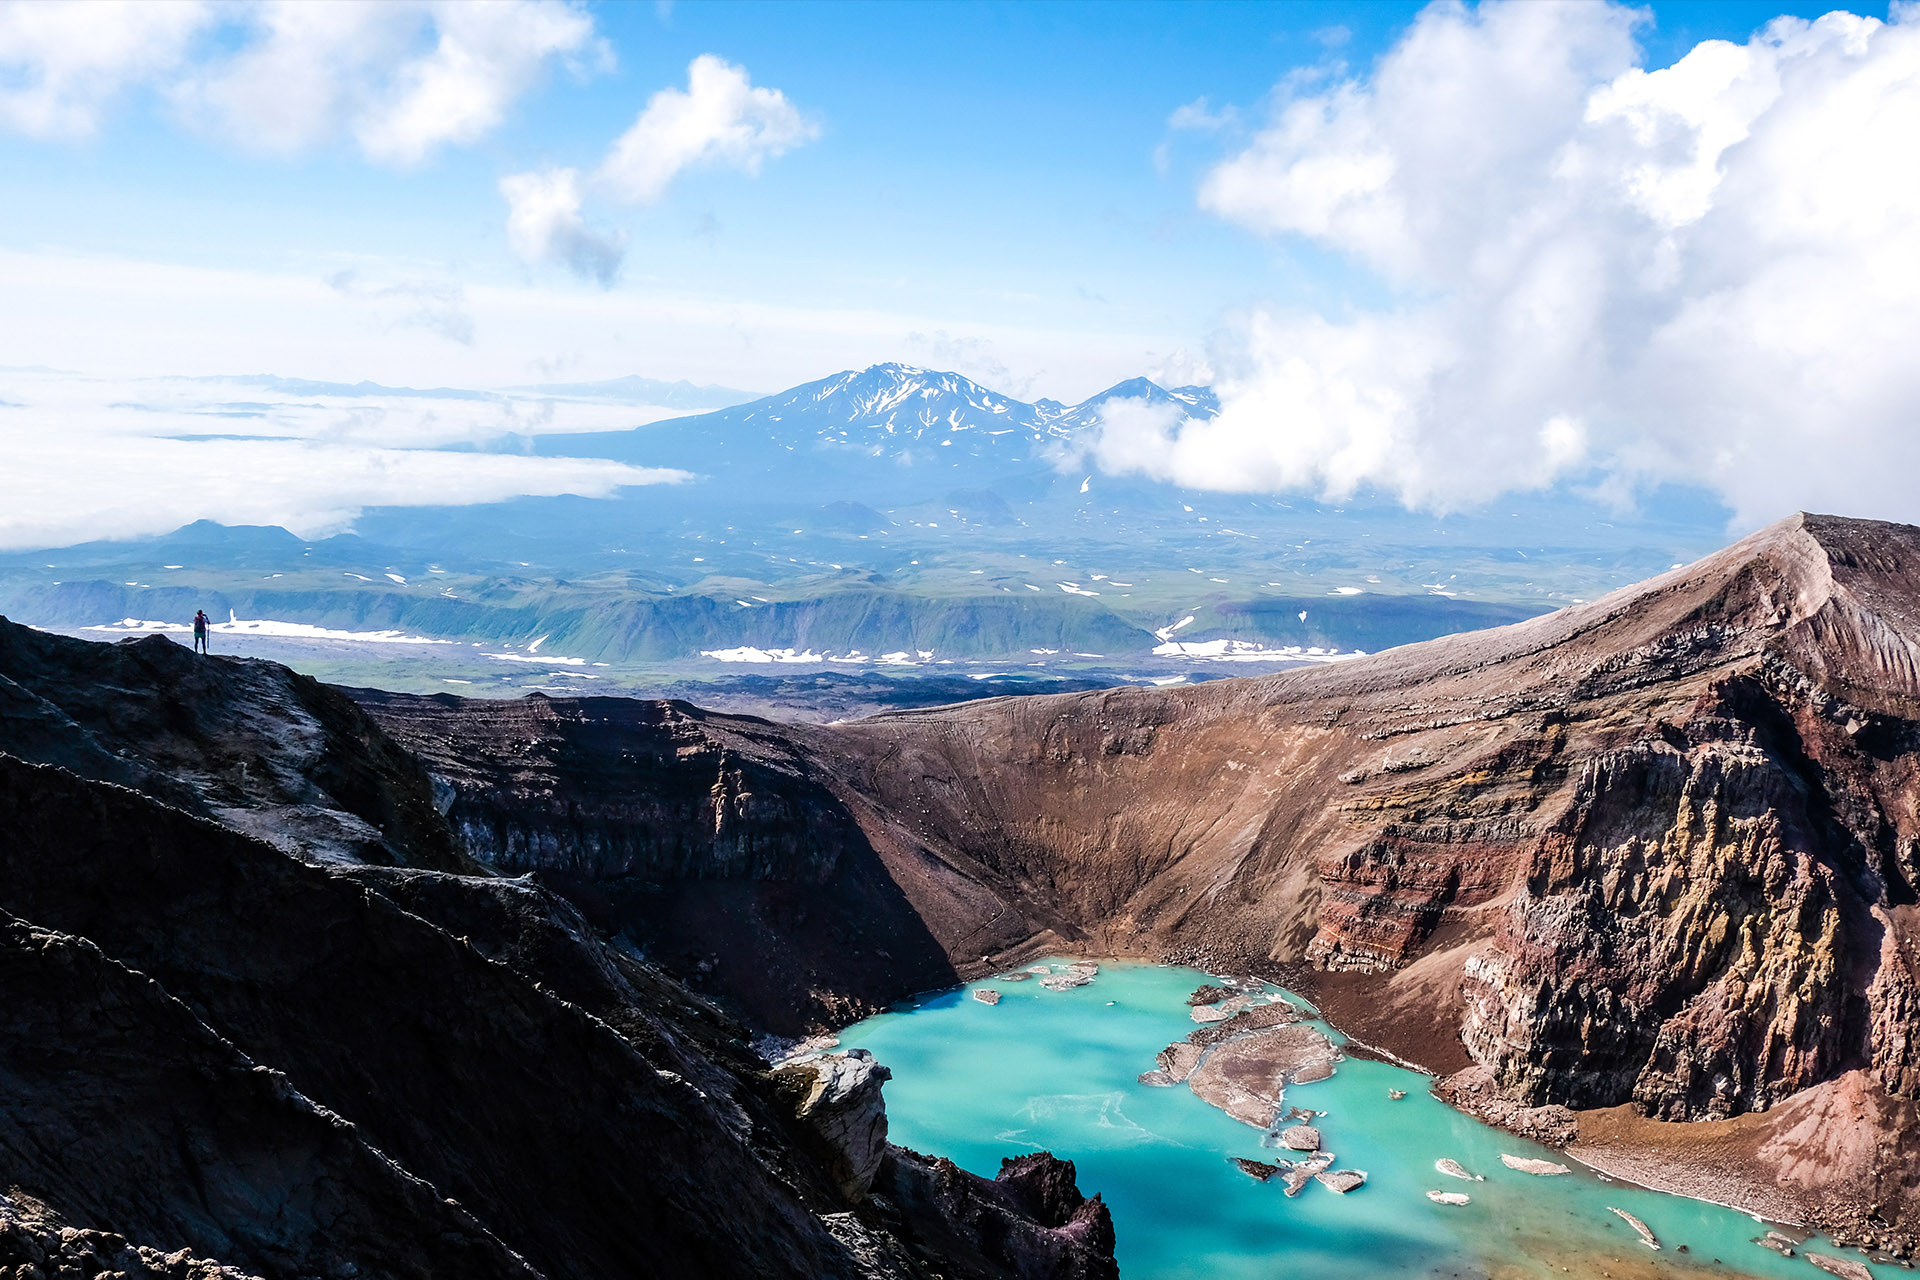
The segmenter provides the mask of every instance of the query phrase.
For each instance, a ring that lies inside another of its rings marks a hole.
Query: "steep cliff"
[[[903,1266],[967,1221],[1002,1239],[1001,1215],[1025,1212],[1020,1265],[1037,1266],[1066,1240],[1098,1247],[1099,1226],[886,1150],[866,1105],[877,1071],[773,1079],[745,1055],[742,1027],[676,984],[680,978],[775,1031],[838,1023],[904,994],[1055,946],[1266,970],[1305,986],[1360,1039],[1446,1074],[1459,1103],[1626,1167],[1653,1151],[1676,1167],[1691,1135],[1721,1152],[1722,1196],[1885,1237],[1920,1228],[1920,1165],[1913,1159],[1920,1070],[1920,529],[1801,515],[1635,589],[1530,622],[1261,679],[997,700],[829,726],[792,726],[616,698],[483,702],[326,690],[264,663],[198,660],[163,641],[98,647],[0,628],[7,750],[73,771],[17,774],[26,844],[0,854],[0,905],[43,939],[80,939],[161,987],[218,1036],[366,1131],[370,1144],[459,1204],[528,1266],[631,1266],[626,1253],[566,1216],[578,1207],[718,1193],[704,1182],[580,1187],[529,1116],[445,1081],[533,1078],[566,1060],[565,1097],[527,1099],[618,1151],[653,1138],[600,1112],[631,1097],[713,1137],[661,1167],[735,1170],[743,1185],[787,1185],[750,1203],[766,1267]],[[64,1221],[106,1228],[85,1204],[48,1203]],[[663,1228],[655,1249],[722,1248]],[[262,1261],[183,1238],[199,1253],[246,1267]],[[411,974],[431,992],[383,989],[388,968]],[[429,1028],[368,1043],[365,1022],[412,1028]],[[163,849],[221,850],[211,863],[183,862]],[[631,1052],[655,1075],[631,1085]]]
[[[354,690],[354,695],[392,735],[416,753],[453,796],[446,814],[465,851],[507,875],[529,873],[578,904],[598,927],[620,933],[698,988],[720,994],[764,1028],[787,1033],[851,1020],[910,992],[956,981],[949,956],[874,845],[858,814],[819,771],[806,742],[764,720],[705,712],[684,703],[605,698],[481,701]],[[965,877],[935,868],[916,882],[983,910],[994,900]]]
[[[106,1268],[180,1276],[430,1276],[1051,1277],[1111,1267],[1111,1244],[1019,1211],[998,1184],[961,1174],[948,1203],[890,1198],[872,1187],[911,1177],[919,1159],[886,1145],[878,1084],[861,1094],[866,1128],[822,1126],[749,1050],[747,1030],[652,967],[602,943],[574,908],[531,883],[415,868],[311,864],[228,827],[126,788],[0,753],[0,1150],[0,1247],[35,1265],[50,1253],[88,1275]],[[841,1178],[853,1132],[882,1138],[859,1148],[867,1184]],[[1003,1218],[984,1242],[967,1225],[989,1210]],[[1074,1192],[1078,1212],[1105,1222],[1105,1207]]]

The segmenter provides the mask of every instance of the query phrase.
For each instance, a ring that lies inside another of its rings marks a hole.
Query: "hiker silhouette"
[[[210,653],[209,644],[210,620],[203,610],[198,610],[193,620],[194,651],[204,654]]]

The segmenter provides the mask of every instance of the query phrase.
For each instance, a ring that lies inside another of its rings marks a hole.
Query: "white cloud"
[[[625,241],[590,229],[580,213],[584,186],[623,203],[644,205],[658,201],[675,178],[691,167],[724,166],[755,176],[764,162],[818,137],[820,129],[776,89],[753,86],[746,71],[713,55],[700,55],[689,64],[687,89],[667,88],[655,93],[631,127],[615,142],[599,167],[585,180],[572,168],[511,175],[499,184],[509,206],[508,236],[516,251],[528,262],[557,262],[605,285],[616,275]]]
[[[1337,495],[1377,485],[1417,504],[1442,509],[1572,477],[1623,492],[1667,478],[1712,485],[1750,522],[1797,506],[1920,518],[1920,494],[1909,482],[1920,459],[1920,368],[1911,344],[1920,327],[1920,169],[1910,158],[1920,130],[1920,25],[1832,13],[1814,22],[1780,18],[1742,45],[1707,41],[1669,69],[1640,70],[1632,31],[1645,14],[1609,4],[1492,3],[1430,6],[1367,78],[1284,91],[1268,127],[1205,178],[1202,206],[1260,233],[1305,239],[1347,256],[1388,284],[1389,306],[1328,317],[1270,306],[1235,322],[1213,351],[1224,410],[1212,422],[1120,421],[1100,444],[1103,464],[1230,490],[1309,486]]]
[[[1237,123],[1239,119],[1238,109],[1230,105],[1216,111],[1211,107],[1207,97],[1203,96],[1190,103],[1184,104],[1171,113],[1167,122],[1169,129],[1202,132],[1216,131]]]
[[[624,235],[597,233],[586,224],[581,212],[581,196],[578,170],[564,168],[506,176],[498,185],[510,208],[507,226],[509,242],[517,254],[530,263],[560,262],[581,276],[609,286],[617,274],[624,250]]]
[[[353,130],[363,149],[373,158],[412,164],[443,143],[468,144],[487,134],[503,120],[507,107],[536,83],[549,60],[590,48],[594,23],[581,9],[548,0],[488,0],[487,4],[459,0],[435,4],[431,10],[437,38],[433,50],[395,66],[385,92],[358,113]]]
[[[181,64],[194,37],[214,19],[211,7],[196,0],[98,0],[62,4],[48,0],[12,0],[0,5],[0,128],[42,138],[84,137],[96,132],[102,112],[124,91],[163,76]]]
[[[668,88],[656,93],[631,127],[615,143],[599,170],[598,181],[615,197],[638,205],[657,201],[674,178],[690,167],[721,164],[751,175],[758,174],[761,164],[819,136],[818,125],[804,117],[779,90],[752,86],[745,70],[710,54],[696,57],[689,66],[687,90]]]
[[[584,459],[558,459],[441,448],[496,439],[505,431],[616,429],[668,413],[521,397],[463,398],[329,392],[308,386],[282,388],[262,379],[92,379],[68,374],[0,372],[0,452],[7,460],[8,501],[0,512],[0,548],[65,545],[82,539],[158,534],[203,517],[230,524],[279,524],[306,535],[339,530],[368,506],[457,505],[531,495],[609,496],[623,486],[669,483],[684,478],[679,472]]]
[[[563,283],[465,281],[461,291],[475,340],[459,343],[424,323],[400,324],[410,300],[362,298],[333,287],[341,271],[353,272],[354,289],[378,291],[399,283],[445,281],[412,262],[368,258],[336,259],[319,268],[274,271],[160,263],[125,256],[0,249],[0,297],[24,300],[0,312],[0,364],[85,370],[102,376],[203,375],[262,372],[351,383],[366,379],[389,385],[491,387],[550,381],[588,381],[634,374],[771,391],[842,369],[900,357],[912,332],[965,334],[990,344],[1016,381],[1046,370],[1048,393],[1070,402],[1139,373],[1154,353],[1175,350],[1180,339],[1166,328],[1136,328],[1102,312],[1099,325],[1049,325],[1025,314],[1003,323],[982,323],[956,311],[778,303],[742,291],[582,290]],[[8,389],[11,377],[0,368],[0,400],[31,399]],[[609,421],[595,429],[638,425]]]
[[[398,165],[415,164],[440,147],[474,143],[500,124],[512,102],[532,89],[555,60],[590,66],[611,56],[585,11],[568,0],[493,0],[482,5],[436,0],[319,4],[295,0],[260,0],[219,6],[170,0],[123,4],[86,0],[20,0],[0,7],[0,64],[16,87],[0,91],[0,126],[38,136],[83,136],[94,131],[113,102],[133,88],[153,88],[195,126],[255,150],[286,153],[351,137],[369,158]]]

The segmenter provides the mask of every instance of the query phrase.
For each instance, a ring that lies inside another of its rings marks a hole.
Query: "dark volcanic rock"
[[[832,726],[785,726],[595,699],[489,707],[368,695],[370,711],[456,785],[455,812],[536,815],[464,821],[477,850],[509,869],[536,864],[605,927],[621,928],[769,1024],[796,1007],[829,1021],[923,986],[909,971],[982,973],[1054,948],[1184,959],[1219,971],[1284,970],[1309,983],[1329,1016],[1368,1043],[1446,1074],[1476,1065],[1510,1117],[1632,1103],[1653,1116],[1691,1122],[1767,1111],[1858,1068],[1892,1105],[1920,1097],[1920,628],[1920,529],[1798,515],[1694,565],[1592,603],[1498,630],[1445,638],[1333,666],[1191,687],[992,700]],[[1827,1210],[1916,1219],[1920,1176],[1834,1167]],[[860,918],[834,914],[833,901],[861,903]]]
[[[271,662],[197,654],[160,634],[106,645],[42,633],[0,620],[0,748],[25,759],[58,765],[82,776],[134,787],[169,803],[250,832],[283,849],[319,859],[471,870],[436,808],[433,784],[425,771],[342,692]]]
[[[449,818],[468,852],[508,875],[531,872],[581,905],[598,927],[623,934],[701,989],[720,995],[769,1030],[792,1033],[852,1020],[910,992],[956,981],[947,948],[930,932],[900,883],[909,876],[916,892],[949,899],[971,918],[992,896],[943,865],[924,859],[904,866],[883,860],[848,803],[825,784],[784,728],[746,717],[716,715],[682,704],[615,699],[480,701],[356,690],[354,695],[452,790]],[[1032,931],[1012,912],[1001,926],[969,924],[967,945],[981,952]]]
[[[930,1159],[894,1146],[874,1190],[899,1210],[900,1233],[920,1257],[946,1259],[954,1277],[972,1277],[1007,1273],[1058,1280],[1117,1280],[1119,1272],[1113,1256],[1115,1240],[1111,1215],[1099,1196],[1083,1197],[1077,1186],[1074,1165],[1043,1151],[1006,1160],[992,1183],[969,1175],[945,1159]]]
[[[883,1214],[816,1157],[805,1122],[746,1047],[746,1030],[647,966],[597,942],[576,910],[535,886],[418,870],[317,867],[137,792],[0,755],[0,1046],[0,1165],[9,1183],[65,1221],[271,1277],[318,1275],[919,1276],[945,1267],[936,1250],[909,1257]],[[953,1196],[988,1195],[989,1183],[960,1174]],[[1047,1225],[1030,1224],[1069,1257],[1078,1246]],[[1009,1263],[977,1271],[982,1276],[1038,1275]],[[920,1221],[922,1235],[966,1228]]]
[[[117,1233],[74,1227],[37,1201],[16,1191],[0,1195],[0,1273],[23,1280],[53,1277],[115,1275],[126,1280],[260,1280],[241,1270],[195,1256],[188,1250],[164,1251],[132,1241]]]
[[[1920,657],[1920,529],[1801,515],[1706,560],[1596,602],[1496,631],[1451,637],[1329,667],[1201,686],[989,702],[805,731],[821,764],[885,820],[875,847],[915,847],[971,875],[1057,934],[1077,931],[1108,951],[1195,957],[1218,971],[1263,965],[1314,965],[1316,997],[1334,1020],[1367,1041],[1444,1072],[1480,1063],[1514,1108],[1638,1106],[1654,1116],[1691,1121],[1763,1111],[1860,1067],[1891,1100],[1920,1097]],[[1872,1158],[1873,1170],[1835,1164],[1802,1201],[1822,1212],[1920,1221],[1920,1177]]]
[[[262,1273],[335,1275],[364,1255],[364,1241],[390,1242],[380,1262],[388,1275],[427,1278],[438,1274],[527,1277],[537,1274],[470,1217],[386,1160],[355,1127],[307,1100],[281,1073],[254,1064],[151,980],[108,958],[89,942],[0,915],[0,1148],[8,1181],[31,1184],[37,1196],[77,1222],[112,1222],[115,1231],[172,1251],[185,1245]]]
[[[1601,1110],[1726,1129],[1717,1199],[1778,1193],[1798,1215],[1895,1235],[1920,1226],[1920,1034],[1920,529],[1798,515],[1697,564],[1595,602],[1520,624],[1259,679],[978,702],[833,726],[788,726],[618,698],[477,703],[357,692],[369,721],[266,664],[213,664],[153,648],[60,645],[0,627],[5,725],[24,753],[159,796],[318,856],[447,868],[466,854],[569,898],[582,915],[561,934],[613,934],[773,1030],[848,1019],[916,989],[1019,965],[1046,951],[1180,958],[1220,972],[1290,973],[1359,1040],[1454,1077],[1453,1097],[1559,1137]],[[148,972],[249,1054],[260,1036],[272,1058],[336,1070],[345,1115],[353,1066],[270,1018],[248,1022],[213,965],[125,918],[94,926],[98,901],[71,885],[38,925],[94,938],[110,956]],[[572,952],[532,915],[481,950],[516,975]],[[493,909],[422,879],[359,868],[350,882],[373,897],[431,899],[463,920]],[[894,1255],[863,1219],[834,1220],[832,1247],[877,1260]],[[1606,1122],[1609,1159],[1668,1146],[1619,1117]],[[626,1010],[574,956],[554,977]],[[406,1152],[404,1123],[370,1114],[363,1123],[388,1153]],[[1812,1121],[1844,1115],[1867,1136],[1843,1142]],[[488,1227],[536,1258],[506,1208]],[[485,1188],[486,1176],[459,1166],[447,1185]],[[113,718],[124,687],[133,729]],[[294,962],[270,944],[259,964]],[[430,777],[378,730],[420,755]]]

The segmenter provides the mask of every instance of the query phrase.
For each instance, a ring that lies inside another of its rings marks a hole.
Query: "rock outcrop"
[[[852,1021],[910,992],[956,982],[954,964],[849,804],[814,767],[807,745],[768,721],[705,712],[683,703],[607,698],[481,701],[354,690],[354,695],[387,730],[419,756],[451,799],[446,813],[463,849],[491,869],[507,875],[530,874],[578,904],[597,928],[623,936],[699,989],[722,997],[761,1027],[787,1035]],[[959,914],[991,916],[991,894],[948,869],[927,861],[915,864],[914,893],[951,902]],[[975,958],[1032,932],[1024,926],[981,930],[967,945]]]
[[[881,1087],[891,1074],[866,1051],[858,1049],[809,1058],[777,1068],[772,1075],[792,1096],[794,1114],[807,1125],[827,1153],[825,1163],[839,1192],[855,1203],[867,1196],[887,1149],[887,1119]]]
[[[398,746],[345,693],[267,661],[195,654],[161,634],[104,645],[43,633],[0,620],[0,749],[25,760],[62,766],[80,776],[135,788],[167,803],[258,836],[279,849],[312,859],[474,871],[441,815],[435,785],[414,755]]]
[[[1109,1212],[1099,1196],[1085,1197],[1078,1191],[1075,1166],[1044,1152],[1006,1159],[992,1182],[969,1175],[945,1159],[932,1159],[892,1146],[875,1185],[876,1198],[899,1212],[899,1233],[920,1255],[945,1261],[950,1276],[970,1277],[1009,1274],[1059,1280],[1118,1280],[1114,1230]]]
[[[134,1242],[120,1234],[73,1226],[28,1195],[0,1192],[0,1263],[1,1273],[19,1280],[63,1280],[67,1277],[112,1276],[126,1280],[261,1280],[245,1272],[199,1257],[184,1249],[167,1252]]]

